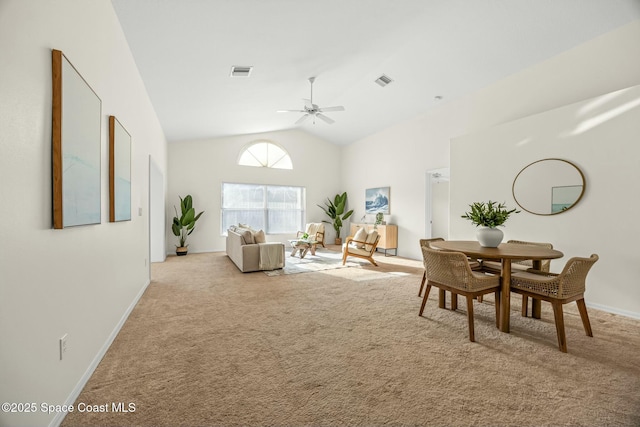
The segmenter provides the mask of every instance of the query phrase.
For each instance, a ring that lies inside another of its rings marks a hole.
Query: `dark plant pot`
[[[335,244],[337,245],[341,245],[342,243],[342,239],[340,238],[335,238]]]
[[[176,247],[176,255],[179,256],[183,256],[187,255],[188,249],[187,247]]]

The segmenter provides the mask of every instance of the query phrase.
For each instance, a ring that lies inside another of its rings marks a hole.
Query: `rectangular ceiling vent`
[[[394,80],[384,74],[379,77],[379,78],[375,80],[375,84],[376,83],[382,87],[384,87],[393,81]]]
[[[249,77],[252,71],[253,67],[251,66],[232,66],[231,69],[230,77]]]

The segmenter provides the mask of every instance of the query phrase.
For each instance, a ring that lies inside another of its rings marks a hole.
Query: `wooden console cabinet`
[[[380,237],[380,239],[376,249],[383,249],[387,257],[387,250],[395,250],[393,255],[397,255],[398,228],[397,225],[378,225],[376,229]],[[350,236],[353,236],[356,232],[358,228],[363,227],[368,231],[374,228],[374,224],[350,223]]]

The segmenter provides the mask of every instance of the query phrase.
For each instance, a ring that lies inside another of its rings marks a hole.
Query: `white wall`
[[[333,198],[341,189],[340,182],[340,147],[298,130],[285,131],[235,136],[217,139],[170,143],[168,151],[170,178],[167,205],[167,252],[175,254],[175,245],[178,239],[170,231],[169,226],[171,219],[175,216],[174,205],[179,208],[179,196],[192,195],[196,211],[206,211],[196,224],[196,231],[188,238],[189,252],[221,251],[225,249],[225,240],[220,231],[221,187],[222,182],[228,182],[302,186],[306,187],[306,214],[307,222],[317,222],[330,219],[316,204],[323,204],[327,197]],[[236,165],[241,149],[251,142],[257,140],[268,140],[281,145],[291,156],[294,170],[286,170],[240,166]],[[292,236],[280,235],[268,235],[267,241],[284,241]],[[327,240],[331,241],[336,236],[333,228],[327,224]]]
[[[512,194],[512,181],[521,169],[532,162],[544,158],[559,158],[571,161],[580,168],[585,176],[585,192],[578,204],[566,212],[550,216],[533,215],[523,210],[509,219],[504,228],[505,240],[512,239],[529,241],[550,242],[565,254],[563,259],[551,261],[552,271],[559,272],[570,257],[577,256],[587,257],[596,252],[601,258],[589,274],[585,298],[588,304],[630,315],[640,316],[640,289],[637,285],[640,272],[635,238],[640,235],[640,224],[634,214],[640,209],[637,186],[640,181],[640,146],[637,139],[640,134],[640,85],[585,101],[559,108],[455,139],[451,143],[451,209],[455,212],[465,212],[471,202],[491,200],[506,201],[510,208],[517,207]],[[475,229],[469,221],[456,217],[451,222],[451,235],[453,239],[474,240]],[[470,157],[484,161],[469,162]]]
[[[345,190],[349,192],[353,207],[357,209],[354,218],[360,218],[364,209],[364,193],[366,188],[391,185],[391,221],[399,226],[399,255],[420,259],[418,240],[424,235],[425,171],[449,166],[449,147],[451,139],[504,123],[640,84],[640,57],[637,53],[640,36],[640,19],[629,24],[536,65],[461,99],[447,100],[446,95],[440,107],[428,113],[365,138],[343,149],[343,181]],[[363,171],[353,166],[362,163],[364,158],[375,165]],[[618,159],[624,162],[625,153],[613,152],[608,155],[614,162]],[[451,221],[463,214],[451,208]],[[470,164],[481,160],[470,156],[466,159]],[[632,310],[640,314],[640,308]]]
[[[0,270],[0,401],[62,404],[73,401],[82,384],[129,308],[148,283],[148,158],[151,154],[166,169],[166,142],[110,2],[106,0],[68,0],[46,1],[1,0],[0,5],[0,135]],[[52,230],[51,128],[52,104],[51,51],[54,47],[62,51],[102,99],[102,163],[101,224]],[[132,136],[132,221],[108,224],[108,115],[115,115]],[[45,413],[17,414],[0,412],[0,425],[46,425],[61,420]],[[68,349],[63,361],[59,360],[59,339],[68,333]],[[138,207],[142,207],[142,216],[138,216]]]

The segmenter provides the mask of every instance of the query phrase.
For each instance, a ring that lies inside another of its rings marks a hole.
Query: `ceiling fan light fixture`
[[[230,77],[249,77],[254,67],[250,66],[232,66],[231,68]]]
[[[382,75],[374,81],[376,83],[382,87],[384,87],[394,81],[392,79],[384,74]]]

